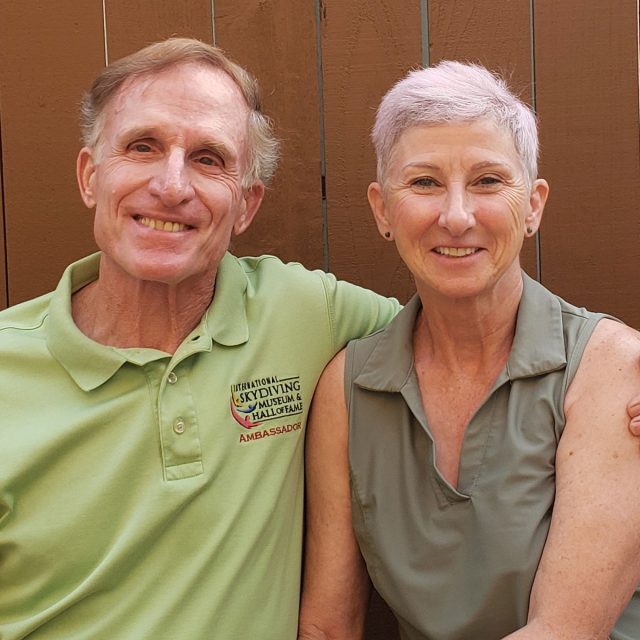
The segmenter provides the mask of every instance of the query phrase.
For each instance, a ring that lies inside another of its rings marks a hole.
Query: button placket
[[[158,413],[161,426],[165,468],[165,477],[169,480],[191,477],[202,473],[202,453],[196,412],[189,377],[189,362],[172,361],[164,371],[164,380],[158,400]]]

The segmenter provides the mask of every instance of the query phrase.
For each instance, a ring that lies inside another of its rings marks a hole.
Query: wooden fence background
[[[285,147],[281,167],[254,226],[235,245],[239,254],[271,253],[318,267],[404,300],[412,293],[412,283],[391,246],[378,237],[366,203],[366,187],[374,176],[374,161],[368,135],[380,96],[408,69],[445,58],[478,61],[511,77],[511,83],[535,107],[541,122],[542,159],[539,173],[551,183],[551,195],[541,232],[526,245],[522,259],[527,270],[555,292],[575,303],[611,313],[640,328],[638,259],[640,255],[640,162],[638,0],[187,0],[49,0],[23,2],[0,0],[0,309],[52,289],[66,263],[94,250],[91,215],[82,205],[75,186],[74,169],[79,140],[76,111],[82,92],[105,63],[169,35],[187,35],[218,44],[258,76],[262,85],[266,110],[274,119]],[[367,638],[389,640],[395,637],[392,624],[376,602]]]

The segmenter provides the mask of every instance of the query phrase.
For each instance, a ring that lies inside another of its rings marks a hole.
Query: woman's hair
[[[248,164],[242,184],[247,187],[259,180],[267,183],[276,170],[280,146],[274,135],[272,122],[261,110],[259,86],[255,78],[239,65],[228,58],[222,50],[194,39],[184,38],[171,38],[148,46],[107,66],[93,83],[89,91],[84,95],[81,105],[81,125],[84,145],[95,147],[103,130],[106,107],[126,81],[146,75],[156,74],[170,67],[187,63],[194,63],[222,70],[235,82],[244,97],[249,109],[247,125]]]
[[[536,118],[532,110],[510,91],[503,79],[479,65],[452,61],[444,61],[435,66],[412,71],[392,87],[383,98],[377,112],[372,137],[376,152],[378,181],[384,183],[393,149],[401,134],[408,128],[419,125],[435,125],[458,122],[467,122],[488,118],[510,133],[523,168],[527,182],[530,186],[537,176],[538,140]]]

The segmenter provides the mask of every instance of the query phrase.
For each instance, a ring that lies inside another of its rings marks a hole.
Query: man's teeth
[[[175,222],[167,221],[163,221],[147,217],[139,217],[138,220],[141,224],[150,228],[167,232],[178,232],[186,229],[187,225]]]
[[[467,256],[473,254],[479,250],[476,248],[469,248],[447,247],[438,247],[434,250],[439,254],[448,256],[457,257]]]

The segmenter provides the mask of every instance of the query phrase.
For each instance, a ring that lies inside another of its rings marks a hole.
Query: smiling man
[[[255,80],[216,49],[193,40],[173,39],[145,49],[108,67],[94,83],[83,104],[84,147],[78,155],[77,173],[82,199],[95,213],[95,237],[101,252],[69,266],[55,292],[0,313],[0,599],[0,636],[4,639],[152,639],[283,640],[296,638],[302,539],[304,429],[314,387],[325,364],[348,340],[380,328],[398,311],[398,304],[324,274],[269,257],[238,259],[227,252],[230,240],[251,225],[276,164],[277,146],[268,119],[261,113]]]

